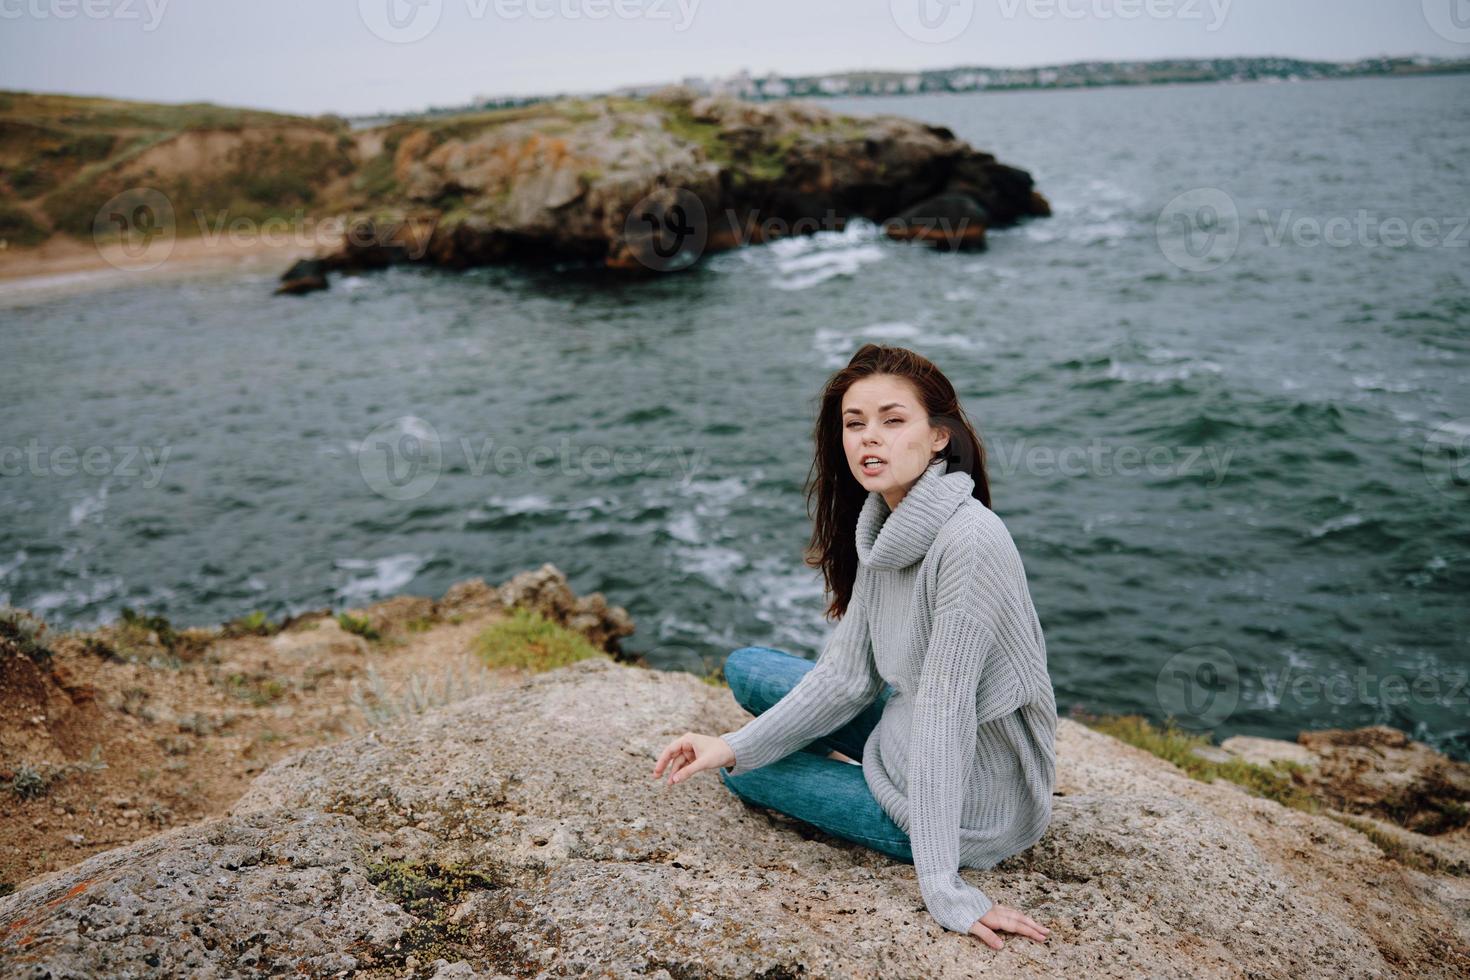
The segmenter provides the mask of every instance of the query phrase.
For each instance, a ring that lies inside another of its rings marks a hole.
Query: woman
[[[812,547],[833,597],[828,612],[842,617],[816,663],[780,651],[748,646],[728,655],[723,672],[738,702],[757,717],[720,737],[688,732],[665,747],[652,770],[655,779],[667,768],[671,785],[712,767],[736,795],[914,864],[925,907],[945,929],[978,936],[999,950],[998,929],[1045,941],[1050,931],[1016,909],[995,903],[958,874],[958,867],[986,868],[1037,843],[1050,821],[1054,785],[1056,710],[1044,642],[1019,555],[1004,523],[991,511],[983,447],[966,418],[951,383],[931,362],[910,350],[868,344],[827,383],[815,427],[817,512]]]

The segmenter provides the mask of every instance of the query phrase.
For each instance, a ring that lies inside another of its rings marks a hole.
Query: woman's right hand
[[[970,934],[978,936],[994,949],[1001,949],[1004,942],[996,935],[994,930],[1003,930],[1032,938],[1040,942],[1046,942],[1050,934],[1050,930],[1018,910],[995,902],[985,915],[975,921],[970,928]]]
[[[657,779],[668,766],[669,785],[682,781],[698,771],[735,765],[735,752],[721,737],[687,732],[668,744],[663,750],[654,766],[652,777]]]

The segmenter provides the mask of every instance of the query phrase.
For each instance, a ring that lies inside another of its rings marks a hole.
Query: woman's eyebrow
[[[882,406],[878,409],[879,413],[895,408],[905,408],[906,406],[902,403],[889,403]],[[852,407],[845,410],[843,414],[862,414],[862,410],[856,407]]]

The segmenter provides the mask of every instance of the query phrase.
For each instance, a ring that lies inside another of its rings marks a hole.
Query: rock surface
[[[378,176],[373,195],[348,214],[342,244],[323,258],[329,269],[361,271],[408,260],[460,268],[504,261],[574,259],[624,271],[673,271],[711,252],[791,235],[841,229],[857,217],[881,225],[888,236],[951,248],[982,248],[986,226],[1004,226],[1051,211],[1029,174],[974,148],[944,128],[894,116],[849,117],[806,102],[755,104],[673,88],[643,100],[612,98],[573,101],[434,122],[384,127],[362,168]]]
[[[738,800],[709,772],[672,788],[650,776],[662,745],[684,731],[726,731],[746,718],[727,691],[686,673],[645,670],[599,656],[445,707],[401,725],[287,756],[259,776],[228,814],[102,852],[0,899],[0,971],[7,976],[218,976],[267,973],[314,976],[968,977],[993,971],[1002,976],[1453,977],[1470,972],[1470,878],[1430,875],[1392,861],[1363,835],[1330,819],[1288,809],[1229,784],[1193,781],[1166,762],[1066,718],[1058,728],[1059,782],[1053,824],[1039,844],[990,870],[962,872],[999,902],[1021,908],[1054,929],[1046,945],[1008,934],[1000,952],[938,927],[923,908],[911,867]]]

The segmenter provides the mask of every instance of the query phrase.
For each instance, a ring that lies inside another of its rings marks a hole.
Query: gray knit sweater
[[[1043,637],[1018,552],[1002,520],[973,495],[973,477],[940,461],[931,463],[892,512],[879,492],[870,491],[855,525],[859,566],[849,605],[814,665],[781,700],[738,730],[721,735],[737,756],[731,775],[768,765],[845,724],[876,699],[886,681],[895,689],[863,749],[862,772],[879,805],[910,837],[921,894],[930,913],[946,929],[963,933],[994,904],[982,891],[961,878],[958,867],[987,868],[1039,841],[1050,821],[1055,780],[1056,708]]]

